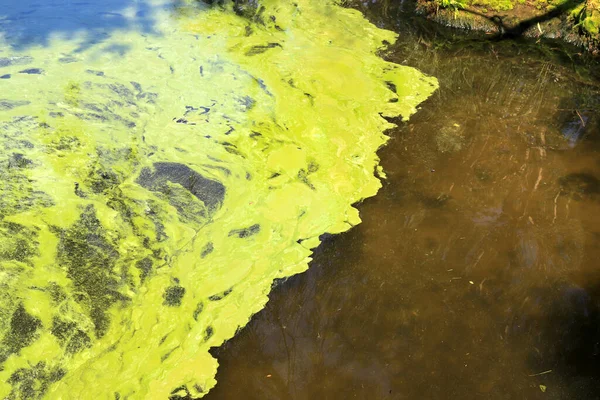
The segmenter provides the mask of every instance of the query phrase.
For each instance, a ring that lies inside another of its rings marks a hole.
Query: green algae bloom
[[[232,337],[266,302],[273,281],[305,271],[321,234],[342,232],[361,222],[353,203],[376,194],[381,182],[373,175],[378,167],[377,149],[388,140],[383,132],[392,126],[382,116],[408,116],[437,88],[437,81],[413,69],[385,62],[375,54],[385,41],[394,42],[395,34],[374,27],[359,13],[322,0],[265,1],[255,18],[242,17],[229,8],[190,4],[173,7],[156,0],[159,35],[144,35],[129,31],[117,32],[102,43],[82,50],[74,40],[56,36],[45,46],[1,55],[2,93],[0,101],[0,168],[2,192],[0,199],[0,396],[7,399],[83,399],[126,399],[203,397],[215,384],[217,362],[207,351]],[[127,52],[108,51],[125,47]]]

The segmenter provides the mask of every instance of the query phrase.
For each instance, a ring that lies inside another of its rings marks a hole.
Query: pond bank
[[[599,31],[600,17],[597,1],[567,0],[515,0],[417,0],[415,10],[420,15],[446,26],[470,30],[482,31],[499,38],[523,36],[533,38],[560,39],[586,49],[595,55],[599,54],[598,44],[600,37]]]

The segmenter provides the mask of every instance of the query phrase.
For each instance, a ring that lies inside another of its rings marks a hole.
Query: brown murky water
[[[600,136],[599,127],[600,81],[594,78],[594,66],[581,67],[577,57],[529,42],[490,43],[446,31],[443,40],[436,29],[399,18],[392,9],[386,18],[376,7],[367,10],[375,22],[401,31],[403,39],[386,55],[393,61],[409,64],[439,78],[441,88],[410,121],[389,133],[393,140],[379,153],[388,178],[378,196],[359,205],[364,223],[345,234],[327,239],[317,251],[310,270],[277,286],[269,303],[238,336],[216,352],[221,364],[217,378],[219,383],[208,399],[600,399]]]

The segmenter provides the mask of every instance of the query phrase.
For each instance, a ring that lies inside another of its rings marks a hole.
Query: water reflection
[[[600,391],[600,201],[600,157],[598,112],[600,97],[593,77],[597,70],[584,73],[563,53],[544,55],[545,49],[528,42],[527,54],[512,42],[480,45],[475,41],[439,41],[429,26],[411,31],[396,20],[378,16],[380,24],[402,29],[401,41],[387,56],[394,61],[412,65],[439,78],[441,88],[408,123],[393,131],[391,143],[380,153],[388,178],[378,196],[360,205],[363,223],[346,234],[328,239],[318,250],[309,272],[286,281],[274,291],[266,308],[239,335],[216,352],[221,364],[217,378],[220,383],[207,398],[212,399],[384,399],[536,399],[597,398]]]
[[[158,2],[150,0],[112,0],[90,1],[54,0],[37,1],[33,0],[8,0],[3,3],[0,12],[0,36],[16,50],[22,50],[32,46],[47,46],[52,38],[59,38],[65,40],[77,40],[80,44],[79,51],[83,51],[95,44],[102,43],[116,30],[136,30],[143,34],[157,34],[155,14]]]

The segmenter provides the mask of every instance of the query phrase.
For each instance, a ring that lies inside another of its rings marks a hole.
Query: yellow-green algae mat
[[[119,31],[102,44],[81,50],[74,41],[55,36],[47,46],[0,53],[0,74],[12,74],[0,83],[1,194],[0,199],[0,395],[6,399],[156,399],[201,397],[215,385],[217,362],[207,351],[229,339],[265,305],[273,281],[304,271],[322,233],[340,233],[361,222],[353,203],[376,194],[381,182],[374,175],[379,161],[375,151],[387,141],[383,131],[392,126],[381,116],[408,116],[437,88],[437,81],[413,69],[385,62],[375,54],[385,41],[394,42],[395,34],[373,27],[359,13],[323,0],[263,1],[262,16],[251,21],[237,15],[229,8],[190,5],[178,8],[161,7],[157,36]],[[126,54],[102,50],[126,42]]]

